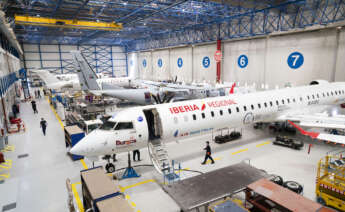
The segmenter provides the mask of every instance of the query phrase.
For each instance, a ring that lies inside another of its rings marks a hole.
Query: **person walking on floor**
[[[33,111],[35,112],[33,113],[38,113],[37,108],[37,106],[35,100],[32,100],[31,102]]]
[[[133,160],[136,161],[135,159],[137,154],[137,157],[138,161],[142,161],[140,159],[140,151],[137,149],[133,151]]]
[[[41,129],[42,127],[42,131],[45,137],[46,134],[46,130],[47,124],[46,120],[43,119],[45,118],[41,118],[40,125]]]
[[[41,93],[39,88],[37,91],[37,95],[40,100],[41,98]]]
[[[204,161],[203,160],[202,165],[206,164],[207,159],[210,159],[212,162],[213,165],[215,163],[212,157],[211,156],[211,148],[209,144],[209,141],[206,142],[207,146],[203,149],[206,150],[206,153]]]

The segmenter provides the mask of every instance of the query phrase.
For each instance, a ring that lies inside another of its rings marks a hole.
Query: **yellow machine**
[[[342,211],[345,211],[345,164],[341,157],[337,156],[326,156],[319,161],[318,166],[316,182],[316,189],[317,201],[322,204],[328,206],[335,208]]]

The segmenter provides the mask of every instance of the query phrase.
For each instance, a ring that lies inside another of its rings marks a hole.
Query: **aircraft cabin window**
[[[116,124],[116,122],[106,121],[108,122],[106,122],[102,125],[101,125],[100,129],[103,130],[109,130],[113,129]]]
[[[254,110],[254,105],[251,105],[251,109]]]
[[[203,119],[205,119],[205,113],[203,113],[201,114]]]
[[[325,97],[325,93],[322,93],[323,97]]]
[[[309,101],[310,98],[308,94],[307,98]]]
[[[261,108],[261,104],[259,102],[258,106],[259,110]]]
[[[272,101],[270,101],[270,105],[272,108],[273,104]]]
[[[245,112],[247,109],[247,107],[245,106],[243,106]]]
[[[267,107],[267,103],[265,101],[264,106]]]
[[[220,111],[220,115],[223,115],[223,111],[221,109]]]
[[[296,101],[294,97],[293,100],[294,104]]]
[[[315,99],[314,93],[312,96],[312,99]]]
[[[214,113],[215,112],[211,111],[211,116],[214,117]]]
[[[287,103],[290,103],[290,99],[288,97],[287,99]]]
[[[333,92],[331,90],[331,94],[333,97]]]
[[[279,104],[278,99],[276,102],[277,107]]]
[[[176,117],[174,117],[174,123],[177,124],[178,124],[178,118]]]
[[[228,112],[230,115],[231,113],[231,109],[229,107]]]
[[[239,107],[236,107],[236,111],[239,112]]]
[[[284,104],[284,100],[282,98],[282,104]]]
[[[132,129],[133,129],[133,123],[131,122],[120,122],[116,125],[115,130],[117,130]]]
[[[196,120],[196,116],[197,115],[193,114],[193,120]]]
[[[337,95],[337,91],[335,91],[335,95]]]
[[[327,92],[327,96],[329,96],[329,92]]]
[[[318,93],[317,95],[316,93],[317,98],[320,98]]]

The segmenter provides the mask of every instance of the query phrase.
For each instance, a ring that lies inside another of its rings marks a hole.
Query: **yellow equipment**
[[[15,15],[15,23],[19,25],[35,25],[40,26],[55,27],[70,28],[87,29],[96,30],[115,31],[119,31],[123,28],[122,23],[118,23],[96,22],[92,21],[72,20],[60,19],[41,17],[25,16]]]
[[[317,201],[322,204],[335,208],[342,211],[345,211],[345,165],[337,162],[341,162],[342,158],[338,156],[327,156],[321,159],[318,164],[317,176],[316,181],[316,189]]]

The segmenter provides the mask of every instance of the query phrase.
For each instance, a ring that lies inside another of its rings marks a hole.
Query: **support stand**
[[[121,179],[133,178],[140,177],[140,174],[139,176],[131,165],[130,153],[128,151],[128,166],[125,171]]]

